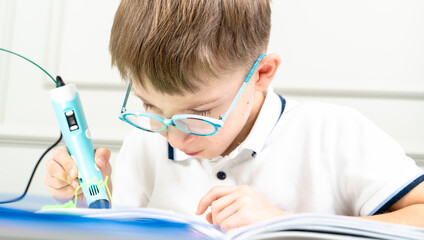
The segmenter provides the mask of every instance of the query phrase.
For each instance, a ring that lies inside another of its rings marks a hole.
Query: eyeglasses
[[[217,119],[199,115],[191,114],[181,114],[172,116],[172,118],[168,119],[164,118],[160,115],[146,112],[127,112],[126,106],[132,86],[132,82],[130,81],[127,88],[125,97],[119,117],[122,121],[126,122],[135,127],[146,131],[159,133],[165,131],[168,126],[172,126],[184,132],[199,136],[209,136],[215,134],[218,130],[222,126],[246,87],[249,81],[256,69],[260,61],[267,55],[261,54],[255,62],[253,66],[227,111]]]

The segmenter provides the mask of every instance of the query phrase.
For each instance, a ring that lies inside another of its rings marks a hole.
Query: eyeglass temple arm
[[[121,113],[124,113],[126,110],[126,106],[130,92],[131,92],[132,85],[132,81],[130,80],[127,88],[123,104],[121,109]]]
[[[248,81],[244,81],[243,84],[237,94],[229,108],[225,114],[220,116],[219,119],[223,121],[223,123],[228,116],[232,109],[236,103],[238,99],[243,92],[247,85]]]
[[[251,70],[245,79],[241,87],[233,101],[230,106],[226,113],[220,116],[219,119],[223,121],[223,123],[228,116],[234,106],[243,92],[256,69],[261,60],[267,55],[265,54],[261,54],[255,62]]]

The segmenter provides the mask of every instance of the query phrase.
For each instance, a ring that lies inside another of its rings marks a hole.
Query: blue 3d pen
[[[97,184],[103,180],[101,172],[95,163],[94,156],[94,150],[86,120],[76,86],[72,84],[65,85],[58,75],[57,79],[62,85],[50,91],[51,99],[58,122],[67,147],[70,154],[76,163],[78,170],[78,179],[89,208],[110,208],[109,202],[105,188],[99,188]]]

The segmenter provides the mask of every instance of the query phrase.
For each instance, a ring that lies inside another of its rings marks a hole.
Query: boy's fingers
[[[212,216],[212,220],[213,224],[217,224],[218,225],[229,216],[228,215],[227,213],[231,206],[239,199],[240,195],[239,191],[234,191],[216,200],[211,203],[211,208],[210,208]]]
[[[206,218],[207,221],[211,224],[213,224],[212,212],[208,212],[210,213],[207,213]]]
[[[83,193],[82,188],[79,188],[77,194],[79,196],[81,196],[82,195],[83,197]]]
[[[112,192],[111,176],[112,172],[112,168],[109,160],[110,160],[111,153],[109,149],[103,148],[97,148],[95,154],[95,160],[96,164],[100,169],[102,174],[103,180],[104,181],[106,181],[106,176],[108,176],[107,182],[107,186],[108,186],[110,192]]]
[[[215,186],[201,199],[198,205],[198,207],[195,214],[199,215],[203,214],[212,203],[214,201],[222,197],[231,193],[237,189],[237,186]]]
[[[49,159],[46,163],[47,175],[57,179],[59,181],[60,181],[64,182],[68,184],[72,184],[72,181],[76,178],[74,177],[73,177],[68,173],[66,171],[55,159]]]
[[[95,160],[96,164],[99,168],[104,169],[108,168],[110,165],[109,161],[111,154],[110,150],[109,150],[105,148],[97,148],[95,154]]]
[[[44,179],[44,183],[50,188],[52,188],[58,190],[63,188],[64,187],[69,185],[69,184],[52,176],[53,175],[46,175]]]
[[[221,211],[216,213],[212,213],[212,218],[213,224],[218,225],[222,227],[221,224],[236,214],[240,209],[240,203],[234,202],[233,203],[228,206],[227,206]]]
[[[70,156],[68,151],[66,147],[64,146],[60,146],[55,150],[53,155],[53,159],[59,163],[63,168],[71,177],[72,178],[76,178],[78,175],[78,171],[75,163],[72,157]]]
[[[69,185],[65,187],[58,190],[56,189],[50,188],[50,193],[54,198],[60,202],[64,203],[70,200],[74,196],[75,190]]]

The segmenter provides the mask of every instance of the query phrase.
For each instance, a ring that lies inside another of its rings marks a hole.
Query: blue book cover
[[[212,239],[235,240],[266,239],[374,239],[403,239],[420,240],[424,239],[424,228],[420,228],[386,223],[343,216],[308,213],[289,215],[272,219],[225,232],[215,226],[184,215],[164,210],[143,208],[125,209],[91,209],[83,208],[42,210],[35,212],[10,208],[0,207],[0,239],[147,239],[151,240],[160,239]]]

